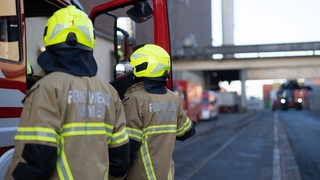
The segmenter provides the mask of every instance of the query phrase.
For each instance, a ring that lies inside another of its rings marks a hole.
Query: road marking
[[[274,116],[273,120],[274,122],[274,140],[273,157],[273,175],[272,180],[281,180],[281,174],[280,157],[279,141],[278,134],[278,129],[277,125],[278,121],[278,113],[275,113]]]
[[[221,124],[214,124],[214,126],[208,126],[209,128],[203,132],[201,133],[197,132],[195,137],[190,138],[190,140],[188,140],[180,144],[178,145],[180,146],[175,146],[175,151],[177,151],[184,148],[189,145],[201,140],[202,140],[201,134],[202,135],[207,133],[211,133],[213,130],[229,126],[234,124],[237,125],[240,123],[244,123],[252,121],[251,120],[251,119],[247,120],[248,118],[256,118],[258,116],[256,115],[253,117],[252,116],[252,114],[248,114],[250,115],[247,115],[238,120],[238,121]]]
[[[218,149],[212,153],[204,159],[201,159],[199,163],[195,164],[195,166],[188,171],[180,178],[178,179],[182,179],[185,180],[189,179],[194,175],[201,169],[210,161],[216,157],[225,149],[234,141],[243,133],[247,130],[248,130],[250,126],[252,126],[253,123],[252,123],[247,126],[247,127],[242,129],[237,133],[233,136],[225,143]],[[251,119],[246,122],[252,122],[255,117]]]

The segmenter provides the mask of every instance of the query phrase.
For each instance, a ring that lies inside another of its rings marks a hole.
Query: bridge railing
[[[302,42],[300,43],[292,43],[270,44],[243,45],[228,45],[213,47],[212,46],[208,47],[195,47],[183,48],[176,50],[172,50],[172,57],[175,59],[186,59],[191,58],[195,59],[202,58],[210,58],[214,59],[214,55],[222,55],[221,58],[222,59],[236,58],[236,54],[250,54],[253,58],[276,57],[283,56],[281,57],[292,56],[320,56],[320,42]],[[257,54],[253,57],[252,54]],[[247,58],[251,56],[245,57]]]

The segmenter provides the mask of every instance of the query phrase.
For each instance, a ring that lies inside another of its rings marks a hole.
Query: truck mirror
[[[139,23],[141,23],[147,20],[153,16],[153,11],[150,5],[147,1],[142,1],[137,3],[136,3],[132,8],[127,11],[128,16],[136,22]]]
[[[117,55],[116,54],[117,60],[118,61],[120,61],[127,60],[128,52],[129,54],[128,45],[129,47],[128,42],[129,34],[124,30],[120,28],[117,28],[117,33],[116,31],[117,37],[117,47],[116,51]]]
[[[115,80],[120,79],[124,77],[133,72],[133,68],[131,64],[127,61],[121,61],[117,64],[116,65],[114,69],[114,78]]]
[[[116,56],[117,62],[122,61],[127,61],[130,53],[130,44],[134,44],[135,42],[135,25],[133,21],[128,17],[118,17],[116,21],[116,26],[115,39],[116,37],[115,44]]]

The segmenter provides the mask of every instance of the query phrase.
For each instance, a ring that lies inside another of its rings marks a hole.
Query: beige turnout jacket
[[[109,162],[108,149],[114,147],[118,147],[128,142],[128,138],[125,127],[125,116],[121,101],[116,91],[112,86],[96,77],[81,77],[59,72],[53,72],[40,79],[32,88],[26,97],[20,123],[15,138],[15,151],[12,163],[7,174],[6,179],[12,179],[11,173],[19,163],[26,161],[21,157],[25,144],[29,143],[49,145],[57,148],[58,159],[55,172],[50,179],[100,180],[108,178],[109,168]]]
[[[135,180],[156,179],[161,180],[170,179],[174,179],[172,155],[177,135],[178,136],[182,136],[191,129],[192,123],[188,117],[182,106],[182,103],[179,97],[171,91],[169,89],[166,94],[151,94],[146,91],[142,82],[133,85],[126,91],[125,98],[123,101],[127,122],[127,131],[130,138],[141,143],[141,146],[136,155],[127,177],[128,180]]]

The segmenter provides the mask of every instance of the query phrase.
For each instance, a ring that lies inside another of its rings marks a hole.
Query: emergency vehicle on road
[[[35,41],[34,36],[41,40],[43,35],[35,32],[27,33],[26,28],[31,20],[41,17],[45,19],[52,15],[55,11],[70,4],[74,5],[80,9],[83,9],[80,3],[76,0],[2,0],[0,8],[0,138],[0,179],[2,179],[7,167],[11,160],[13,152],[14,136],[19,122],[19,118],[23,107],[22,101],[26,93],[26,62],[31,53],[35,55],[31,57],[36,57],[40,50],[31,46],[27,46],[28,42]],[[101,46],[100,41],[96,43],[95,53],[106,54],[108,53],[114,55],[108,60],[97,57],[99,70],[107,73],[112,72],[112,69],[107,69],[100,64],[108,64],[111,68],[118,63],[122,63],[126,61],[134,45],[145,43],[153,43],[162,46],[170,54],[169,30],[166,0],[106,0],[106,2],[93,8],[89,16],[93,20],[97,36],[102,37],[112,42],[113,48]],[[44,25],[35,26],[33,23],[32,28],[39,28],[43,32]],[[169,78],[168,88],[172,89],[172,80]],[[150,29],[150,33],[145,31]]]
[[[307,86],[300,86],[296,80],[291,80],[287,82],[283,84],[282,84],[277,93],[277,102],[273,104],[273,109],[277,109],[278,108],[282,110],[287,110],[290,108],[295,108],[296,110],[309,109],[309,92],[311,88]]]
[[[217,118],[219,113],[219,109],[217,99],[217,94],[215,91],[209,90],[204,90],[202,94],[201,111],[201,120],[208,120],[215,119]]]
[[[184,80],[174,80],[173,83],[173,89],[176,94],[178,94],[183,102],[183,107],[186,112],[193,123],[197,123],[199,122],[201,118],[202,109],[202,96],[203,88],[202,84],[196,81]]]

